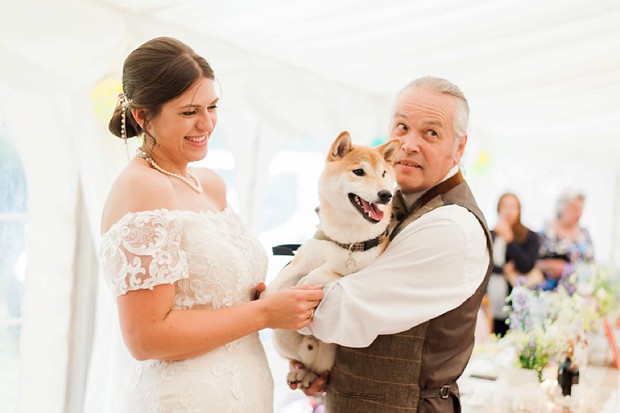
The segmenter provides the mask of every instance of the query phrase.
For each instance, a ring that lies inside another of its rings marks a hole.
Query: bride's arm
[[[139,360],[153,359],[176,360],[193,357],[207,352],[264,328],[275,328],[296,330],[307,326],[310,321],[310,309],[315,307],[323,295],[321,287],[293,287],[266,298],[230,307],[210,310],[172,310],[175,285],[159,285],[150,290],[138,290],[128,292],[117,299],[121,328],[124,340],[133,357]]]
[[[157,244],[156,239],[174,240],[174,236],[163,236],[181,228],[176,225],[171,225],[161,214],[153,213],[153,220],[140,220],[142,232],[133,225],[128,225],[128,239],[116,239],[108,245],[110,254],[102,254],[109,257],[109,272],[108,277],[116,294],[122,334],[127,347],[133,356],[138,360],[153,359],[177,360],[196,356],[207,352],[246,335],[267,327],[289,329],[305,327],[309,322],[310,309],[315,307],[324,295],[320,287],[290,289],[263,299],[231,307],[214,310],[173,310],[174,288],[172,282],[185,277],[175,271],[182,267],[183,258],[179,254],[174,258],[180,262],[175,266],[165,265],[157,266],[159,273],[153,278],[149,272],[150,263],[156,254],[153,245]],[[108,199],[102,222],[102,232],[106,232],[128,212],[175,209],[175,195],[169,178],[149,168],[141,167],[134,160],[116,181]],[[212,174],[198,170],[201,179],[211,179],[211,190],[215,191],[211,196],[221,208],[225,205],[225,185]],[[167,243],[168,251],[180,251],[180,245]],[[132,233],[142,234],[135,239],[131,238]],[[132,251],[127,251],[127,244],[133,247]],[[125,260],[118,261],[121,255],[125,256]],[[133,261],[138,257],[138,265]]]

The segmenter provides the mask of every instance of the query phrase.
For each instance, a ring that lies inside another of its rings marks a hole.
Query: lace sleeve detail
[[[173,218],[168,210],[155,210],[128,214],[115,224],[103,236],[101,244],[101,260],[105,280],[115,297],[125,294],[129,291],[141,289],[153,289],[156,285],[169,284],[188,277],[188,269],[186,253],[182,248],[183,234],[181,228],[183,222]]]

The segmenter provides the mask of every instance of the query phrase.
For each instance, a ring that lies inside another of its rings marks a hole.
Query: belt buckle
[[[443,385],[440,390],[439,393],[439,394],[442,399],[446,399],[448,398],[450,394],[450,390],[451,386],[449,385]]]

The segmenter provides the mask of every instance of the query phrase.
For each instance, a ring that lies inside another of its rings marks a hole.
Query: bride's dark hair
[[[168,37],[158,37],[146,42],[133,51],[126,59],[123,66],[122,84],[124,93],[129,101],[128,105],[123,106],[120,99],[109,123],[109,130],[118,137],[122,137],[121,127],[122,117],[122,111],[125,110],[127,138],[138,136],[146,132],[146,126],[160,111],[162,105],[182,94],[200,78],[208,78],[214,80],[214,72],[205,59],[194,52],[189,46],[178,40]],[[131,108],[139,109],[144,111],[144,128],[140,127],[131,112]]]

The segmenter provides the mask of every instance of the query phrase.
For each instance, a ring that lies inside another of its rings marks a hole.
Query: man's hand
[[[330,371],[326,371],[319,376],[315,381],[311,383],[310,387],[305,388],[297,385],[299,383],[290,383],[289,386],[293,391],[299,387],[303,391],[305,395],[311,397],[320,395],[325,393],[329,379]],[[300,362],[294,360],[290,362],[290,366],[291,370],[298,369],[302,369],[306,367]]]

